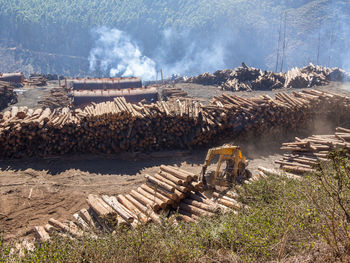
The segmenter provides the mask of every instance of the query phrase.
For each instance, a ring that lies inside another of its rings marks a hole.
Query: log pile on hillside
[[[72,106],[72,100],[68,95],[68,90],[63,87],[59,87],[61,88],[54,88],[50,90],[50,94],[42,98],[43,99],[38,102],[38,104],[45,108],[49,108],[52,110],[58,108],[66,107],[71,108]]]
[[[315,166],[321,161],[327,161],[328,156],[330,152],[339,149],[344,149],[350,152],[350,129],[338,127],[334,135],[314,135],[304,139],[296,138],[296,142],[284,143],[281,149],[291,153],[284,154],[283,159],[275,162],[280,164],[282,169],[286,171],[291,172],[295,174],[303,174],[315,171]]]
[[[243,63],[241,67],[234,69],[219,70],[212,74],[206,73],[187,79],[187,82],[205,85],[215,85],[220,86],[222,90],[239,91],[266,90],[274,90],[282,88],[309,88],[315,86],[325,85],[330,83],[330,81],[348,81],[350,80],[349,76],[342,70],[338,68],[328,68],[320,66],[315,66],[311,63],[307,66],[303,68],[294,68],[286,73],[276,73],[268,71],[264,71],[252,67],[248,67]]]
[[[236,201],[238,194],[232,191],[218,192],[214,192],[210,198],[202,194],[202,183],[197,181],[198,176],[194,174],[173,166],[161,166],[159,172],[152,175],[145,175],[147,181],[136,189],[127,194],[121,194],[113,196],[103,195],[101,196],[89,194],[86,200],[89,207],[80,209],[71,219],[64,222],[51,218],[45,226],[38,226],[34,227],[34,231],[38,239],[43,242],[48,241],[53,231],[71,236],[75,238],[85,235],[96,236],[94,235],[100,231],[112,233],[117,226],[122,227],[136,228],[137,226],[151,222],[162,224],[162,217],[172,217],[175,221],[194,222],[198,221],[202,216],[211,216],[220,211],[225,212],[231,209],[238,211],[243,208],[243,204]]]
[[[266,95],[255,98],[244,98],[237,96],[222,95],[213,99],[209,105],[203,105],[197,101],[187,100],[173,100],[166,102],[159,102],[148,105],[127,103],[124,98],[117,98],[113,101],[88,106],[83,109],[72,110],[66,107],[61,109],[27,109],[22,112],[16,107],[0,116],[0,137],[1,157],[10,157],[56,155],[70,153],[115,153],[128,151],[133,152],[146,152],[170,149],[185,149],[217,142],[218,138],[228,136],[232,138],[247,134],[260,136],[272,129],[287,130],[303,129],[312,123],[314,116],[321,115],[325,118],[340,123],[348,119],[350,111],[350,98],[324,92],[309,89],[301,92],[285,93],[277,93],[275,100]]]
[[[8,107],[9,105],[17,103],[17,95],[15,91],[14,90],[14,86],[8,82],[2,81],[0,81],[0,110],[2,110]]]

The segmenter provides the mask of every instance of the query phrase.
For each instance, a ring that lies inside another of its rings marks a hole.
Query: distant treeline
[[[284,56],[284,70],[292,66],[299,66],[310,62],[322,64],[326,66],[345,66],[350,53],[344,54],[344,50],[349,47],[350,1],[313,0],[283,1],[271,0],[264,1],[256,0],[247,1],[239,0],[136,0],[129,1],[113,0],[1,0],[0,5],[0,46],[5,47],[17,46],[28,50],[83,57],[87,57],[94,43],[91,29],[101,26],[117,28],[130,34],[141,47],[146,55],[156,59],[163,46],[167,46],[167,63],[173,63],[184,58],[186,50],[191,44],[190,40],[194,41],[196,48],[204,49],[208,46],[215,46],[219,41],[225,50],[225,67],[235,67],[243,61],[250,65],[273,70]],[[22,51],[15,56],[29,56],[24,61],[33,63],[33,69],[45,71],[56,70],[58,74],[65,73],[77,74],[88,70],[88,62],[76,62],[82,67],[75,70],[69,66],[69,58],[46,59],[44,54],[38,55],[34,53],[26,54]],[[171,28],[176,34],[171,43],[165,43],[164,31]],[[47,66],[48,62],[56,65]]]

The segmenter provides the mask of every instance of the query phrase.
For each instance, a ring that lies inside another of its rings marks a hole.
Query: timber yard
[[[132,229],[147,223],[162,224],[162,217],[175,217],[175,221],[196,222],[202,217],[211,216],[220,211],[244,209],[244,205],[236,200],[235,186],[223,192],[216,189],[207,194],[203,180],[202,167],[209,148],[236,145],[247,159],[249,174],[240,179],[240,184],[249,183],[270,176],[286,176],[297,179],[307,173],[312,172],[317,161],[326,161],[330,151],[340,148],[350,150],[350,92],[349,75],[341,69],[309,65],[303,68],[295,68],[285,73],[266,72],[244,65],[232,70],[223,70],[187,78],[180,77],[147,83],[138,78],[67,78],[55,75],[34,74],[27,78],[20,73],[0,74],[0,121],[1,174],[0,181],[0,223],[6,230],[3,240],[8,241],[21,238],[25,240],[43,242],[48,241],[55,232],[77,238],[84,235],[95,235],[102,231],[113,232],[114,227],[124,226]],[[207,164],[213,169],[214,164]]]

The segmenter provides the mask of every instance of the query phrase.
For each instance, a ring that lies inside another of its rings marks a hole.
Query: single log
[[[48,108],[46,108],[42,113],[38,119],[36,121],[39,123],[43,121],[47,122],[49,119],[50,113],[51,115],[51,110]]]
[[[224,195],[233,199],[238,197],[238,194],[232,191],[226,191],[225,190]]]
[[[161,165],[160,169],[165,172],[169,173],[174,176],[185,181],[186,182],[190,182],[193,178],[189,175],[177,170],[174,168],[169,166]]]
[[[86,231],[90,229],[88,223],[84,221],[84,220],[81,216],[80,217],[78,213],[75,213],[73,216],[75,219],[77,223],[82,229]]]
[[[192,213],[198,216],[205,216],[212,215],[212,213],[208,211],[202,209],[195,206],[191,205],[182,202],[179,204],[179,208],[190,213]]]
[[[176,217],[177,220],[181,220],[181,221],[194,223],[197,221],[192,218],[188,216],[181,213],[179,213]]]
[[[165,183],[154,177],[149,175],[145,175],[145,178],[149,181],[161,187],[170,192],[174,192],[175,188],[174,186],[170,186],[169,184]]]
[[[98,215],[91,207],[88,210],[89,213],[95,222],[99,227],[100,230],[108,233],[112,233],[117,225],[118,221],[117,223],[114,216],[110,221],[110,217],[105,217],[103,218],[99,216]]]
[[[81,209],[78,213],[78,215],[91,227],[95,229],[100,227],[95,223],[95,222],[89,213],[86,209]]]
[[[260,166],[258,169],[268,176],[285,176],[292,179],[301,180],[300,176],[290,173],[288,173],[284,171],[277,171],[272,169],[268,169]]]
[[[117,212],[126,222],[131,223],[135,220],[134,219],[127,211],[126,212],[123,208],[119,203],[117,200],[112,200],[114,199],[106,195],[103,195],[102,198],[105,202]]]
[[[220,204],[225,206],[229,208],[237,209],[238,210],[242,208],[242,205],[237,202],[236,200],[225,197],[220,197],[222,198],[217,198],[216,201]]]
[[[209,212],[216,213],[218,211],[217,207],[213,206],[211,206],[207,204],[200,202],[197,201],[192,199],[187,198],[181,201],[185,203],[185,204],[192,205],[199,208],[203,210],[205,210]]]
[[[189,198],[190,198],[199,202],[202,202],[210,206],[215,206],[213,207],[218,206],[214,203],[216,202],[211,201],[211,200],[200,193],[196,192],[197,193],[191,193],[189,194]]]
[[[151,187],[146,184],[144,184],[140,186],[141,188],[151,194],[156,196],[158,198],[164,202],[168,205],[170,205],[174,203],[174,200],[173,200],[167,196],[161,193],[163,192],[159,191],[158,190],[160,189],[155,189]]]
[[[171,192],[167,190],[162,187],[161,187],[157,184],[155,184],[149,181],[146,182],[147,186],[148,186],[154,190],[160,193],[166,197],[175,201],[177,201],[179,199],[178,195],[173,192]]]
[[[146,215],[131,202],[124,196],[122,195],[118,195],[117,198],[120,203],[121,203],[128,209],[134,213],[136,217],[139,222],[146,223],[149,221]]]
[[[162,175],[165,175],[162,173],[156,173],[158,174],[154,174],[154,176],[155,178],[160,180],[169,185],[175,187],[175,191],[177,188],[177,190],[182,192],[184,193],[188,192],[188,188],[185,186],[178,184],[175,183]]]
[[[83,233],[79,231],[77,231],[66,225],[60,222],[59,221],[52,218],[49,219],[49,224],[50,224],[55,227],[59,229],[64,232],[68,233],[74,237],[79,237],[83,236]]]
[[[160,174],[161,175],[168,180],[176,184],[177,185],[184,185],[185,181],[186,180],[184,180],[172,175],[173,174],[168,173],[164,171],[161,171]]]
[[[337,127],[336,130],[338,132],[350,133],[350,129],[343,128],[341,127]]]
[[[105,225],[108,226],[107,229],[112,230],[115,226],[120,225],[128,225],[128,223],[117,214],[112,207],[105,203],[102,199],[97,196],[90,194],[88,197],[87,201],[89,205],[101,220],[103,220]]]
[[[167,207],[167,203],[163,200],[162,200],[155,195],[157,194],[152,194],[144,190],[143,188],[139,187],[137,190],[138,192],[150,200],[156,203],[160,206],[161,209],[165,209]]]
[[[173,168],[178,171],[184,174],[191,176],[192,180],[196,180],[200,177],[199,176],[193,173],[186,170],[181,169],[177,167],[172,166],[172,168]]]
[[[197,191],[201,192],[202,191],[203,183],[201,182],[190,182],[188,185],[189,188],[190,186],[189,190],[190,189],[193,191]]]
[[[179,207],[178,212],[180,215],[184,215],[194,220],[195,221],[199,221],[200,219],[201,218],[193,213],[187,211],[180,208]]]
[[[181,186],[177,185],[163,177],[159,174],[155,174],[153,177],[167,184],[171,187],[173,187],[176,189],[173,192],[177,195],[179,199],[183,199],[185,196],[185,195],[189,190],[189,189],[183,186]]]
[[[146,207],[148,206],[150,207],[156,212],[160,210],[160,206],[155,202],[153,200],[149,199],[138,192],[137,192],[134,190],[133,189],[130,193],[131,196],[133,197],[142,204],[146,206]]]
[[[98,197],[91,194],[90,194],[87,199],[87,202],[89,205],[96,213],[99,217],[104,217],[110,214],[115,215],[116,215],[116,212],[112,211],[114,210],[109,209],[101,203]]]
[[[153,221],[160,224],[161,222],[161,221],[158,215],[156,215],[153,211],[142,204],[130,195],[125,195],[126,198],[132,203],[141,211],[148,217],[152,219],[152,221]]]
[[[36,235],[40,242],[46,242],[50,240],[50,238],[49,234],[48,234],[43,226],[35,226],[34,229],[34,231]]]
[[[52,234],[54,231],[59,230],[57,229],[53,226],[49,224],[46,224],[44,227],[45,231],[49,234]]]

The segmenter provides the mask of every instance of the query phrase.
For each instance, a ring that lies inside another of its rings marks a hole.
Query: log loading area
[[[342,148],[350,150],[350,94],[341,84],[301,89],[291,87],[273,91],[243,93],[206,85],[194,84],[196,78],[169,87],[169,83],[152,89],[151,93],[164,94],[161,101],[133,101],[125,97],[112,96],[106,101],[89,103],[84,99],[81,107],[72,107],[65,92],[60,87],[52,89],[51,93],[39,107],[18,106],[15,99],[10,103],[14,104],[0,113],[1,185],[0,220],[9,231],[4,240],[22,237],[44,241],[49,240],[53,233],[78,238],[84,235],[96,237],[102,232],[112,232],[115,227],[137,228],[141,224],[155,223],[160,224],[165,220],[181,221],[195,223],[202,217],[233,210],[237,213],[246,207],[237,201],[237,194],[234,189],[224,192],[205,193],[198,179],[204,154],[210,146],[220,145],[224,142],[232,142],[240,146],[249,159],[252,176],[246,183],[268,176],[282,175],[297,178],[313,170],[313,165],[319,161],[327,160],[327,154],[334,149]],[[85,94],[97,80],[77,80],[72,89]],[[298,87],[316,80],[303,71],[299,75],[293,70]],[[6,96],[15,96],[12,85],[1,82]],[[114,90],[119,84],[112,83],[110,89]],[[64,107],[58,103],[61,99],[66,101]],[[51,94],[60,94],[54,101]],[[317,76],[328,81],[320,72]],[[103,91],[106,83],[100,82]],[[134,84],[141,85],[136,78]]]

